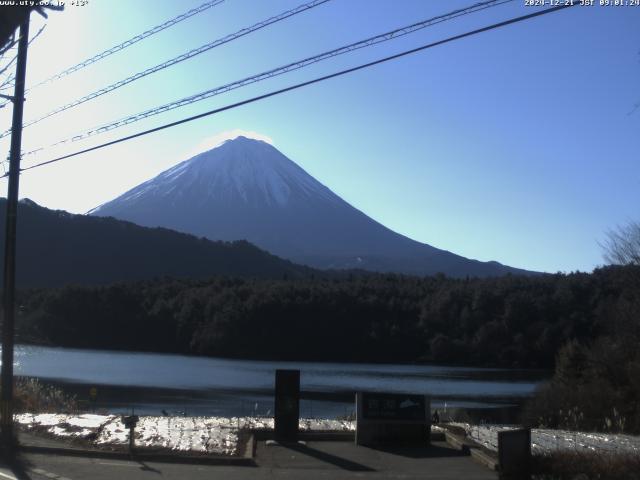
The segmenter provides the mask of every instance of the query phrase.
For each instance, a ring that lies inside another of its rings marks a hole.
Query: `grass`
[[[50,385],[43,384],[38,380],[33,378],[17,377],[14,384],[14,412],[17,413],[27,412],[32,413],[67,413],[76,412],[79,410],[76,398],[67,394],[60,388]]]

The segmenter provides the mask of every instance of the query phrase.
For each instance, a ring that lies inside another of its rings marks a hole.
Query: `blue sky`
[[[600,242],[606,230],[640,216],[640,111],[629,114],[640,100],[640,7],[574,7],[573,8],[431,49],[405,58],[89,154],[23,173],[20,194],[48,207],[83,213],[188,157],[212,137],[238,128],[270,137],[276,147],[343,198],[378,221],[409,237],[469,257],[542,271],[588,271],[603,263]],[[96,125],[386,31],[474,3],[451,0],[335,0],[158,73],[24,130],[24,149],[28,151]],[[25,120],[162,61],[298,5],[303,0],[229,0],[68,77],[29,92],[25,108]],[[48,22],[34,16],[31,33],[48,23],[29,51],[28,86],[205,1],[90,0],[84,7],[68,5],[64,13],[51,13]],[[27,165],[302,81],[535,10],[515,1],[222,95],[62,148],[53,149],[25,159]],[[0,111],[3,130],[11,124],[9,108]],[[8,139],[1,140],[0,147],[8,152]]]

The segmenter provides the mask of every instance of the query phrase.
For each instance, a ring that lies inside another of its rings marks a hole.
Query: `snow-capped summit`
[[[410,239],[388,229],[345,202],[267,142],[239,136],[171,168],[113,200],[90,211],[91,215],[116,217],[146,226],[160,226],[216,240],[247,240],[279,256],[321,268],[355,268],[423,274],[442,272],[452,275],[495,275],[517,270],[495,263],[470,260]]]
[[[197,191],[201,202],[225,198],[239,198],[248,203],[261,204],[284,207],[290,201],[299,196],[319,196],[339,200],[331,191],[311,177],[303,170],[268,143],[240,136],[232,140],[228,140],[218,147],[198,155],[168,170],[124,195],[120,200],[127,201],[146,192],[156,192],[160,195],[172,195],[178,184],[182,190]]]

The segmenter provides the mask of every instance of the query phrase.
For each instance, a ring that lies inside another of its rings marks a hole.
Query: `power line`
[[[96,127],[50,145],[50,147],[70,142],[74,142],[116,129],[152,116],[210,98],[230,91],[251,84],[306,67],[324,60],[377,44],[385,42],[452,19],[504,4],[514,0],[488,0],[460,9],[406,26],[328,51],[239,80],[198,93],[118,120],[113,122]],[[44,147],[26,153],[28,155],[42,151]]]
[[[26,90],[27,92],[47,83],[60,79],[99,61],[132,45],[140,41],[177,24],[193,16],[201,13],[225,1],[226,0],[210,0],[199,6],[151,28],[119,44],[101,52],[60,72],[45,79]],[[4,107],[7,103],[0,105],[0,108]]]
[[[137,73],[119,81],[86,95],[78,99],[57,108],[39,117],[24,124],[22,128],[30,126],[50,117],[103,95],[149,75],[167,68],[205,52],[278,22],[328,2],[331,0],[313,0],[313,1],[303,4],[233,33],[213,41],[159,64]],[[10,133],[10,129],[0,134],[1,139]]]
[[[56,74],[46,79],[31,87],[32,89],[49,82],[60,79],[101,60],[130,46],[142,40],[173,26],[193,16],[201,13],[225,1],[226,0],[210,0],[199,6],[151,28],[121,43],[95,55]]]
[[[21,169],[22,172],[61,161],[76,156],[130,140],[176,126],[252,103],[304,87],[371,67],[454,41],[527,20],[574,6],[579,4],[575,3],[549,8],[514,18],[441,40],[363,64],[277,90],[242,101],[179,120],[98,145],[68,154],[43,162]]]

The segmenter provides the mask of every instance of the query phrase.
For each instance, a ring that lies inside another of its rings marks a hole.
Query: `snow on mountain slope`
[[[118,199],[122,204],[135,202],[138,197],[145,195],[156,195],[160,197],[169,197],[182,191],[189,190],[198,194],[201,202],[217,201],[222,198],[238,198],[246,202],[264,202],[271,206],[285,206],[292,197],[299,195],[311,197],[316,196],[332,201],[340,200],[330,190],[318,182],[274,148],[264,142],[239,137],[232,141],[228,141],[218,148],[200,154],[175,166],[126,193]],[[98,213],[105,206],[101,206],[89,213]]]
[[[494,262],[478,262],[417,242],[392,231],[370,218],[344,201],[268,143],[243,137],[238,137],[181,163],[136,187],[117,198],[90,211],[91,215],[116,217],[146,226],[160,226],[217,240],[232,240],[245,239],[279,256],[321,268],[354,268],[422,274],[441,272],[456,276],[471,275],[486,276],[518,271]]]

